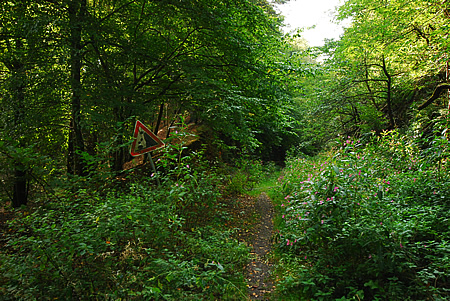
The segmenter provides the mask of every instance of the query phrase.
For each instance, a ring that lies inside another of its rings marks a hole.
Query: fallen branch
[[[445,89],[450,89],[450,84],[441,84],[436,87],[431,97],[424,103],[417,108],[420,110],[421,110],[429,106],[433,101],[437,99]]]

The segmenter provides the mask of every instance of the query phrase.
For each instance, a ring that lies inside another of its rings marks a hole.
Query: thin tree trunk
[[[81,155],[84,150],[84,144],[81,126],[81,108],[82,88],[81,79],[82,57],[82,51],[83,47],[81,43],[82,39],[83,23],[86,13],[86,0],[71,0],[68,5],[70,29],[70,44],[71,48],[70,53],[70,63],[71,65],[70,80],[72,94],[71,101],[71,133],[69,136],[69,145],[72,145],[72,149],[69,149],[67,163],[68,161],[68,172],[79,175],[83,175],[85,167]]]
[[[27,176],[25,169],[25,167],[23,164],[19,164],[15,167],[14,176],[13,196],[12,203],[13,208],[17,208],[23,205],[27,204],[28,197]]]
[[[117,149],[113,153],[113,159],[112,170],[116,172],[123,172],[123,164],[127,162],[130,156],[127,149],[122,146],[126,140],[123,135],[123,131],[121,130],[117,138],[116,145],[117,143]],[[122,121],[126,119],[127,112],[126,112],[124,106],[120,106],[113,109],[113,113],[116,121]],[[126,102],[126,99],[122,99],[122,102]],[[121,126],[123,127],[126,125],[124,124]]]
[[[383,66],[383,71],[387,79],[387,98],[386,98],[389,122],[389,128],[394,130],[395,126],[395,120],[393,115],[392,106],[392,78],[389,73],[387,69],[385,57],[383,55],[382,60]]]
[[[13,196],[12,205],[16,208],[27,204],[28,198],[28,185],[26,167],[22,162],[15,162],[14,167],[14,175]],[[15,128],[19,135],[21,131],[25,131],[23,125],[25,116],[24,105],[25,98],[24,91],[25,87],[22,83],[16,88],[17,103],[15,115]],[[18,137],[19,143],[18,148],[23,148],[25,145],[23,138]],[[19,78],[22,79],[20,75],[19,74]]]
[[[164,109],[164,104],[165,104],[163,100],[162,103],[161,102],[158,116],[154,131],[155,135],[156,133],[156,136],[159,130],[160,124],[161,122]]]
[[[9,68],[12,74],[12,85],[11,90],[15,105],[14,104],[13,132],[12,136],[18,141],[18,149],[22,148],[26,145],[23,137],[21,137],[26,130],[24,125],[26,116],[25,115],[25,100],[26,78],[25,65],[19,59],[9,63]],[[22,162],[16,161],[14,164],[13,193],[12,205],[16,208],[27,204],[28,198],[27,176],[26,167]],[[23,51],[23,44],[21,38],[17,38],[16,43],[17,52]]]
[[[365,65],[365,80],[366,78],[365,84],[369,94],[369,97],[372,103],[377,110],[380,111],[379,105],[377,104],[375,99],[374,94],[370,86],[369,80],[370,82],[369,76],[367,64],[366,60],[364,63]]]

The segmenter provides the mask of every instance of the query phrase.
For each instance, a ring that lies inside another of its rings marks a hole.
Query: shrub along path
[[[259,224],[255,228],[253,234],[246,239],[252,249],[252,260],[247,267],[247,277],[249,298],[252,300],[270,300],[270,295],[274,287],[270,274],[271,263],[269,259],[269,254],[271,250],[271,242],[273,227],[273,219],[274,209],[271,201],[267,194],[264,192],[256,199],[255,206],[255,210],[257,215],[260,220]]]

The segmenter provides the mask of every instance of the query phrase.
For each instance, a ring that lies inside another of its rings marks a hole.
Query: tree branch
[[[431,97],[424,103],[417,108],[420,110],[421,110],[429,106],[433,101],[437,99],[445,89],[450,89],[450,84],[444,83],[446,84],[441,84],[436,87]]]
[[[352,82],[359,83],[375,82],[388,82],[388,80],[386,79],[364,79],[360,80],[355,80]]]

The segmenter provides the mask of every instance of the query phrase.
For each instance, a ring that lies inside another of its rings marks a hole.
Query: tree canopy
[[[7,191],[23,192],[21,196],[11,193],[10,198],[19,204],[26,198],[28,181],[34,165],[51,170],[61,170],[70,175],[86,175],[95,167],[90,160],[106,162],[111,170],[119,172],[130,158],[128,151],[133,125],[137,119],[149,124],[153,131],[168,138],[174,125],[183,118],[206,125],[210,136],[221,149],[254,154],[265,160],[282,160],[287,152],[295,147],[300,151],[310,154],[324,147],[330,139],[338,134],[363,136],[372,133],[379,134],[385,130],[407,127],[413,123],[422,128],[445,119],[442,111],[446,106],[443,96],[448,89],[448,4],[435,0],[408,1],[404,0],[374,2],[363,0],[348,0],[338,9],[337,20],[351,19],[351,24],[338,41],[330,41],[319,49],[311,49],[296,35],[282,34],[282,19],[269,1],[218,1],[128,0],[106,1],[70,0],[62,1],[2,1],[0,43],[1,99],[4,109],[0,116],[4,173],[8,179]],[[319,52],[327,58],[316,61]]]
[[[286,44],[280,29],[281,20],[269,2],[248,0],[234,1],[171,1],[125,0],[111,1],[66,0],[62,2],[46,1],[2,1],[0,42],[1,52],[1,98],[3,109],[1,119],[3,161],[24,149],[36,154],[56,158],[54,168],[64,162],[68,174],[87,175],[87,156],[95,156],[103,152],[107,143],[109,166],[118,172],[129,158],[127,147],[135,120],[140,119],[151,125],[155,132],[172,125],[184,115],[208,125],[217,139],[221,139],[229,145],[251,150],[266,148],[270,153],[271,145],[261,142],[269,134],[278,144],[290,127],[283,115],[283,104],[289,102],[289,86],[294,75],[303,76],[304,71],[296,65],[298,61],[285,62]],[[4,165],[4,172],[17,174],[11,185],[23,185],[30,180],[28,172],[33,164],[23,162],[23,156],[17,155],[16,161]]]
[[[351,24],[338,41],[330,41],[322,49],[328,58],[322,65],[324,72],[323,85],[316,85],[316,99],[320,99],[324,110],[338,118],[332,118],[336,129],[335,133],[359,135],[373,131],[377,133],[387,129],[404,128],[411,125],[413,108],[424,109],[427,98],[430,103],[437,98],[431,97],[435,88],[439,87],[435,92],[442,92],[446,86],[440,84],[448,82],[448,57],[447,53],[448,45],[448,4],[440,1],[380,1],[348,0],[338,10],[337,20],[351,19]],[[441,101],[441,107],[430,111],[438,112],[445,107]],[[419,112],[423,117],[426,112]]]

